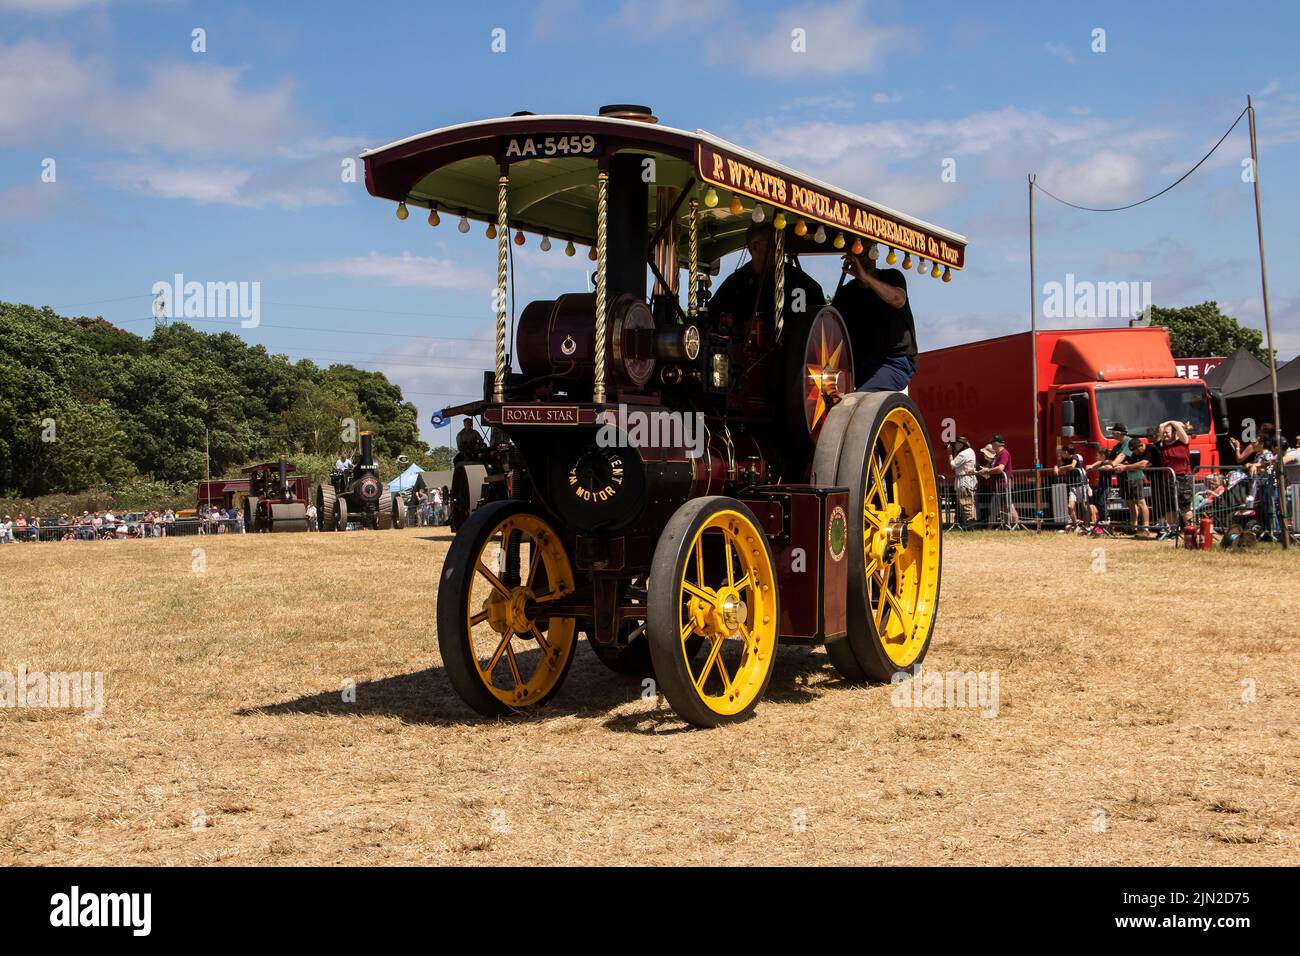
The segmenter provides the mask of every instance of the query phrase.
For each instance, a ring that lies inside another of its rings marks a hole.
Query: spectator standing
[[[443,524],[444,506],[443,492],[437,488],[433,488],[431,495],[431,501],[430,506],[432,517],[432,522],[435,526]]]
[[[1013,467],[1012,457],[1006,446],[1004,437],[996,434],[981,451],[990,464],[980,469],[978,473],[988,481],[993,504],[990,510],[990,524],[1001,521],[1001,508],[1004,503],[1008,509],[1009,521],[1005,526],[1013,527],[1019,523],[1018,515],[1010,495],[1010,484]]]
[[[23,515],[20,513],[14,522],[11,534],[15,541],[23,543],[27,542],[27,522]]]
[[[1072,441],[1066,439],[1058,450],[1058,463],[1052,468],[1054,484],[1065,484],[1067,491],[1067,509],[1070,520],[1063,532],[1077,529],[1082,532],[1086,527],[1094,523],[1089,512],[1090,506],[1087,500],[1086,483],[1083,479],[1083,457],[1076,451]]]
[[[1173,471],[1174,495],[1167,506],[1171,509],[1165,517],[1172,528],[1177,528],[1179,523],[1176,519],[1189,517],[1193,500],[1193,486],[1190,459],[1190,437],[1183,423],[1171,420],[1162,423],[1158,428],[1159,444],[1163,465]],[[1176,503],[1177,515],[1172,509]]]
[[[955,478],[956,492],[959,515],[959,527],[966,528],[976,523],[975,492],[978,484],[976,455],[968,440],[962,436],[958,436],[949,446],[950,462]]]
[[[0,544],[12,543],[13,527],[11,516],[6,514],[0,524]]]
[[[309,502],[306,510],[307,530],[311,532],[317,531],[318,512],[314,504]]]
[[[1130,442],[1130,449],[1123,462],[1116,464],[1116,470],[1121,473],[1122,494],[1128,507],[1135,538],[1146,538],[1150,536],[1150,509],[1146,500],[1145,479],[1149,471],[1153,484],[1153,496],[1158,496],[1154,484],[1158,477],[1157,470],[1161,465],[1159,450],[1147,437],[1138,436]]]

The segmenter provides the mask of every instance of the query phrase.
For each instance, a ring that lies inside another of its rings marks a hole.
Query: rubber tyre
[[[942,535],[938,528],[938,498],[933,453],[920,413],[909,397],[900,392],[863,393],[863,398],[855,404],[852,417],[843,437],[835,484],[850,488],[848,514],[863,515],[869,457],[886,419],[901,408],[903,416],[916,420],[918,445],[928,457],[930,506],[933,516],[933,556],[923,550],[924,557],[933,561],[934,586],[933,603],[926,618],[925,631],[918,650],[906,664],[899,664],[887,653],[872,616],[866,570],[864,520],[849,520],[848,551],[848,635],[844,641],[868,680],[889,682],[895,674],[918,668],[928,651],[937,619],[942,569]],[[923,498],[927,495],[925,475],[915,477]]]
[[[457,695],[482,716],[495,717],[530,711],[547,703],[564,683],[575,656],[578,636],[576,623],[568,654],[557,679],[547,692],[530,702],[526,708],[514,708],[493,695],[477,675],[478,663],[464,629],[474,578],[470,567],[482,550],[485,541],[501,522],[514,515],[528,514],[546,523],[544,518],[522,501],[509,500],[488,504],[477,510],[457,533],[445,559],[439,583],[437,602],[437,637],[445,671]]]
[[[696,726],[708,728],[741,721],[750,716],[765,693],[775,666],[779,612],[779,599],[774,558],[769,543],[752,511],[740,501],[722,496],[709,496],[689,500],[676,511],[665,527],[655,551],[649,583],[647,635],[658,686],[680,718]],[[734,512],[747,521],[761,545],[770,583],[771,606],[769,610],[772,636],[766,668],[749,700],[736,713],[724,714],[706,704],[698,693],[682,643],[680,631],[681,587],[686,562],[690,556],[691,544],[713,516],[724,511]]]

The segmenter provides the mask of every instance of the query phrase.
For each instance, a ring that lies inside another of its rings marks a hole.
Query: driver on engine
[[[723,283],[707,305],[709,317],[715,321],[728,312],[736,323],[746,323],[761,313],[765,324],[771,325],[774,313],[775,250],[774,227],[770,221],[751,223],[746,232],[746,246],[751,257],[747,267],[738,268]],[[825,304],[826,297],[821,285],[795,264],[787,263],[784,271],[786,300],[783,321],[787,322],[800,315],[813,314]]]

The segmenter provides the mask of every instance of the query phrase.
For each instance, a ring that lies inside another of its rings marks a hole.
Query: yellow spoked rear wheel
[[[472,708],[491,717],[542,704],[554,694],[567,674],[576,646],[576,619],[547,616],[547,605],[574,593],[574,573],[559,533],[521,502],[503,501],[479,508],[458,532],[445,562],[438,600],[438,635],[443,662],[455,690]]]
[[[682,506],[667,524],[656,551],[650,579],[647,631],[657,680],[668,701],[682,718],[698,726],[710,727],[748,717],[767,688],[774,664],[779,618],[774,562],[768,542],[751,511],[742,502],[722,496],[695,499]]]
[[[936,619],[941,575],[941,542],[937,482],[932,452],[919,412],[906,395],[890,392],[868,394],[854,406],[840,451],[836,483],[850,487],[850,515],[861,515],[860,520],[850,520],[849,537],[848,649],[853,657],[846,660],[843,646],[832,660],[851,679],[889,680],[898,671],[917,665],[927,651]],[[854,672],[854,661],[861,673]]]

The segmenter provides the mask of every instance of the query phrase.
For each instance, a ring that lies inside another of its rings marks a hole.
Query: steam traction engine
[[[481,401],[442,412],[474,415],[509,438],[509,497],[480,506],[460,526],[443,567],[438,590],[437,635],[447,674],[461,697],[481,714],[498,715],[544,703],[560,688],[581,634],[609,667],[625,673],[652,674],[681,718],[710,727],[749,715],[770,681],[777,642],[824,643],[835,667],[849,680],[884,680],[922,660],[937,612],[941,547],[935,470],[926,432],[914,406],[903,393],[853,393],[853,358],[842,317],[828,304],[792,308],[784,287],[787,259],[874,242],[932,260],[935,279],[964,264],[963,238],[795,174],[709,135],[664,128],[642,107],[612,107],[597,117],[520,115],[441,129],[363,154],[370,193],[396,201],[400,220],[412,205],[428,208],[431,226],[444,214],[485,220],[498,258],[496,365]],[[508,243],[526,243],[526,233],[592,247],[596,290],[529,303],[518,317],[513,360],[508,355]],[[746,315],[708,314],[703,265],[742,247],[751,221],[773,226],[772,306]],[[647,299],[647,267],[655,282]]]
[[[350,521],[356,521],[373,530],[402,527],[404,516],[403,509],[380,478],[379,466],[373,452],[373,437],[371,432],[360,432],[360,450],[356,461],[345,471],[332,470],[329,481],[317,487],[317,508],[319,527],[323,530],[346,531]]]
[[[277,462],[258,464],[242,470],[248,476],[249,490],[243,504],[244,522],[247,533],[307,531],[306,511],[309,480],[305,476],[290,474],[297,469],[282,454]]]

